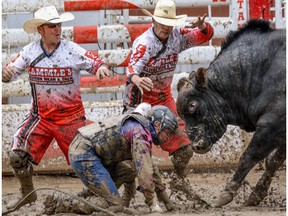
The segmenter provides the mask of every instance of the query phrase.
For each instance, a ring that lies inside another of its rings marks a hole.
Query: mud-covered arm
[[[155,190],[155,185],[153,179],[153,165],[151,152],[152,150],[152,138],[150,132],[146,129],[139,123],[135,121],[126,121],[122,128],[122,132],[126,140],[130,141],[132,159],[135,165],[139,186],[139,190],[143,193],[145,197],[145,201],[148,206],[152,204],[156,197]]]

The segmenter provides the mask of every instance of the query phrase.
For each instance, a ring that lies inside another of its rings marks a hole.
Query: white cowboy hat
[[[24,31],[28,33],[32,33],[37,32],[37,27],[43,24],[48,23],[59,23],[69,21],[74,19],[74,17],[72,13],[67,12],[60,15],[58,13],[55,6],[47,6],[49,7],[45,7],[41,8],[34,13],[34,18],[25,22],[23,26]]]
[[[176,16],[176,6],[173,0],[159,0],[156,5],[153,16],[148,10],[142,9],[143,13],[144,13],[149,16],[150,16],[157,22],[164,25],[171,26],[177,26],[182,25],[185,21],[187,17],[187,14]]]

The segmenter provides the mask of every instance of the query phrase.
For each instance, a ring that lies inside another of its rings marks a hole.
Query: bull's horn
[[[206,69],[201,67],[201,68],[198,69],[196,73],[196,88],[197,88],[203,91],[207,89],[208,85],[208,81],[206,77]]]

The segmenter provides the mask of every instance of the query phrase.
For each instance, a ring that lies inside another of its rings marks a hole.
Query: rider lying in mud
[[[136,176],[138,179],[138,191],[142,192],[145,198],[145,203],[149,208],[151,212],[161,212],[162,210],[157,203],[156,195],[160,201],[163,201],[167,210],[170,211],[174,209],[174,204],[168,197],[161,179],[158,168],[153,162],[151,153],[153,143],[158,145],[167,140],[174,134],[178,126],[177,119],[170,109],[164,106],[156,106],[152,108],[149,104],[143,103],[138,106],[133,113],[123,116],[106,119],[86,126],[79,129],[79,133],[72,142],[69,149],[69,159],[76,174],[90,191],[104,199],[105,201],[101,207],[116,212],[122,211],[126,201],[129,205],[130,200],[122,200],[118,191],[118,188],[125,183],[133,182]],[[125,161],[132,160],[132,166]]]

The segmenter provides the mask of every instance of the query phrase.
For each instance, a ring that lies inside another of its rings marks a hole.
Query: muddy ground
[[[244,201],[248,198],[251,191],[257,180],[263,172],[263,169],[256,168],[247,176],[246,181],[241,187],[238,194],[230,204],[220,208],[213,207],[221,190],[222,190],[226,181],[234,173],[233,169],[229,172],[217,171],[205,172],[201,173],[193,171],[188,175],[188,179],[193,187],[194,190],[208,205],[199,204],[199,200],[191,199],[181,192],[175,192],[171,193],[170,186],[170,173],[166,171],[162,172],[163,179],[166,184],[168,193],[173,201],[179,206],[180,210],[176,212],[149,213],[149,209],[145,206],[143,196],[140,192],[137,192],[135,198],[132,202],[130,208],[136,215],[140,215],[159,216],[163,215],[170,216],[183,215],[190,216],[194,215],[203,216],[254,216],[258,215],[277,216],[282,216],[286,215],[286,167],[277,172],[273,180],[267,197],[263,200],[259,206],[255,207],[247,207],[243,206]],[[72,174],[66,175],[34,175],[34,182],[35,188],[55,188],[61,190],[70,194],[75,195],[82,190],[83,186],[79,179]],[[52,190],[42,190],[37,192],[38,198],[34,204],[24,206],[9,215],[14,216],[37,216],[44,215],[44,202],[48,194],[53,194]],[[13,199],[17,196],[19,185],[15,178],[11,177],[2,177],[2,213],[6,211],[5,206],[9,200]],[[106,214],[97,212],[90,215],[102,216]],[[66,214],[56,214],[59,215],[78,215],[76,214]],[[166,208],[160,203],[163,210]],[[122,214],[117,213],[117,216],[128,214]],[[120,187],[120,193],[124,190]]]

